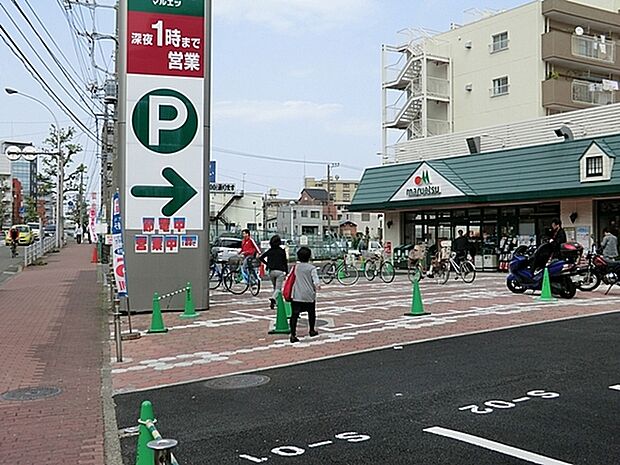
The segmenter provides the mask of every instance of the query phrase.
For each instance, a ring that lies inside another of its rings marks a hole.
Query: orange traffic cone
[[[92,257],[91,259],[91,263],[97,263],[98,261],[98,256],[97,247],[96,245],[93,249]]]

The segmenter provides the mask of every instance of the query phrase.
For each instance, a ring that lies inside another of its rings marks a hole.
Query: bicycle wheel
[[[231,272],[227,265],[223,264],[221,270],[221,280],[222,286],[226,291],[230,291],[229,286],[230,285],[230,281],[229,276]]]
[[[476,271],[475,267],[473,263],[469,261],[466,261],[461,264],[460,269],[460,273],[462,278],[465,283],[472,283],[475,279],[476,275]]]
[[[420,265],[413,265],[408,267],[408,276],[409,280],[412,284],[416,282],[419,282],[422,276],[422,272],[419,266]]]
[[[214,290],[218,288],[222,282],[222,273],[220,268],[218,271],[218,267],[219,266],[215,265],[210,267],[210,271],[209,284],[209,288],[210,290]]]
[[[445,262],[441,262],[438,266],[436,271],[434,270],[435,277],[438,284],[446,284],[449,279],[450,269],[450,264]]]
[[[343,285],[349,286],[354,284],[358,281],[359,277],[359,271],[355,267],[351,265],[341,264],[338,268],[336,274],[337,280]]]
[[[381,267],[380,270],[380,275],[382,280],[386,283],[390,283],[394,280],[395,276],[395,270],[393,264],[390,262],[384,262]]]
[[[364,271],[364,275],[368,281],[373,281],[377,273],[377,266],[375,262],[373,261],[369,261],[365,263]]]
[[[325,284],[330,284],[333,280],[335,278],[336,272],[336,268],[335,263],[331,262],[327,262],[321,269],[321,278]]]
[[[236,295],[241,295],[247,290],[249,286],[248,282],[244,278],[242,272],[239,270],[234,272],[230,272],[227,277],[227,289],[232,293]]]
[[[259,294],[261,285],[261,281],[255,270],[250,271],[250,285],[249,283],[250,292],[253,296],[257,296]]]

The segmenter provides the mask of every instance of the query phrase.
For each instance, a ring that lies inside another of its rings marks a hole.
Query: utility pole
[[[80,233],[81,234],[83,230],[83,226],[82,222],[83,218],[83,207],[84,199],[83,201],[84,186],[83,182],[84,170],[82,169],[81,168],[80,173],[79,197],[78,200],[79,204],[78,217],[78,226]]]
[[[339,166],[339,162],[327,163],[327,190],[328,192],[327,207],[328,233],[331,235],[331,197],[331,179],[330,168],[334,168]]]

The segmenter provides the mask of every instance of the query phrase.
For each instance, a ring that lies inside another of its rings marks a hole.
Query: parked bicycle
[[[433,275],[439,284],[444,284],[449,280],[450,272],[452,271],[456,274],[456,279],[461,278],[466,283],[471,283],[475,280],[476,274],[475,266],[469,258],[463,257],[458,263],[456,259],[457,254],[452,251],[450,258],[439,261],[436,266],[433,267]]]
[[[228,290],[227,286],[227,282],[226,278],[229,272],[228,264],[224,262],[212,261],[210,264],[209,289],[214,290],[218,288],[221,284],[225,290]]]
[[[228,264],[229,270],[224,279],[224,284],[229,291],[236,295],[240,295],[244,293],[249,289],[251,294],[255,297],[260,291],[261,281],[256,270],[257,270],[256,260],[252,258],[247,261],[247,269],[242,266],[243,258],[239,256],[237,257],[231,257]]]
[[[408,278],[411,283],[418,282],[425,276],[424,261],[426,253],[426,247],[422,244],[414,246],[409,252],[407,263],[407,272]]]
[[[321,278],[325,284],[329,284],[336,278],[342,285],[353,285],[359,280],[359,270],[353,265],[347,263],[346,255],[344,255],[342,259],[333,258],[321,268]]]
[[[378,254],[373,254],[368,257],[364,265],[364,274],[367,280],[373,281],[376,276],[380,276],[381,280],[386,283],[390,283],[394,280],[395,274],[394,265],[389,261],[385,260],[383,253]]]

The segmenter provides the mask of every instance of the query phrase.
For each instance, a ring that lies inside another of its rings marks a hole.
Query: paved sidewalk
[[[421,341],[590,315],[620,311],[617,287],[606,297],[603,286],[591,293],[579,292],[574,299],[544,303],[529,293],[517,295],[506,290],[505,275],[481,273],[473,285],[453,280],[443,286],[424,280],[421,287],[425,310],[431,314],[414,317],[403,315],[411,312],[412,287],[406,276],[399,276],[390,284],[362,279],[353,287],[344,287],[336,283],[325,286],[318,294],[317,311],[319,337],[308,338],[305,317],[297,332],[302,342],[291,344],[287,334],[267,334],[275,321],[275,312],[268,307],[269,286],[265,285],[258,298],[247,294],[236,296],[218,289],[212,293],[210,310],[193,319],[179,319],[180,313],[164,312],[164,321],[170,332],[146,335],[140,339],[123,344],[124,360],[121,364],[112,359],[112,382],[116,394],[293,364]],[[134,329],[143,332],[149,328],[151,315],[134,316]],[[172,298],[182,304],[183,294]],[[162,309],[166,309],[167,301],[162,301]],[[138,402],[133,409],[138,412]]]
[[[102,401],[102,367],[107,348],[104,343],[105,315],[101,310],[99,286],[97,282],[96,265],[90,263],[93,246],[70,244],[59,253],[47,255],[47,265],[29,267],[2,284],[0,288],[0,421],[0,462],[14,465],[55,464],[104,465],[104,427]],[[61,391],[53,396],[35,400],[7,400],[7,392],[25,388],[57,388]]]

